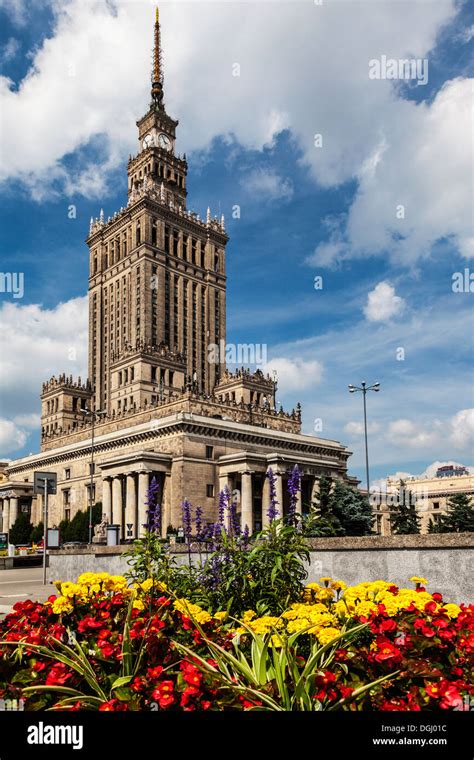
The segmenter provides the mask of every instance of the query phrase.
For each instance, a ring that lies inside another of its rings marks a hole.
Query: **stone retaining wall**
[[[450,534],[382,537],[378,536],[310,539],[311,559],[308,569],[308,582],[317,581],[320,576],[330,576],[342,580],[351,585],[366,580],[390,580],[398,585],[411,586],[409,579],[413,574],[427,578],[429,591],[439,591],[451,602],[469,602],[473,600],[474,556],[474,533]],[[122,552],[129,548],[125,546],[111,547],[101,546],[73,551],[61,550],[50,552],[50,580],[75,580],[80,573],[105,571],[115,574],[122,574],[128,569]],[[188,561],[185,547],[175,546],[173,550],[180,564]],[[192,561],[198,561],[199,555],[194,552]]]

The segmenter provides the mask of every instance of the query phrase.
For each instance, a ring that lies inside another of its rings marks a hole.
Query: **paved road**
[[[56,592],[55,587],[49,583],[44,587],[42,583],[43,571],[41,567],[35,567],[29,568],[25,567],[8,570],[0,570],[0,616],[4,615],[11,610],[12,606],[18,601],[22,601],[29,599],[43,601],[47,599],[49,595]]]

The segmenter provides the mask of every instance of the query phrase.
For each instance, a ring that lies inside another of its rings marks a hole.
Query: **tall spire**
[[[156,13],[154,29],[154,38],[153,61],[152,74],[151,78],[152,84],[151,93],[153,102],[154,102],[161,106],[163,98],[163,81],[162,60],[160,35],[159,10],[156,6]]]

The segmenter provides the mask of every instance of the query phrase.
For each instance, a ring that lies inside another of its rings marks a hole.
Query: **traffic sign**
[[[49,472],[38,472],[37,470],[34,474],[34,494],[44,494],[45,488],[45,481],[47,481],[47,494],[57,494],[57,474]]]

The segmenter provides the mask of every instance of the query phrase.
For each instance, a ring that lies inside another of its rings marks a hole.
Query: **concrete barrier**
[[[412,587],[409,578],[414,575],[428,578],[428,590],[441,592],[447,601],[459,603],[473,601],[474,553],[474,533],[383,537],[377,536],[309,539],[311,559],[308,568],[308,582],[318,581],[321,576],[330,576],[352,585],[363,581],[380,580],[392,581],[398,585]],[[124,546],[96,546],[74,550],[51,550],[49,575],[51,582],[58,579],[74,581],[82,572],[108,572],[112,574],[122,574],[129,569],[122,553],[130,547]],[[176,555],[180,564],[188,561],[185,547],[178,545],[170,549]],[[198,553],[193,553],[193,563],[198,562]]]

